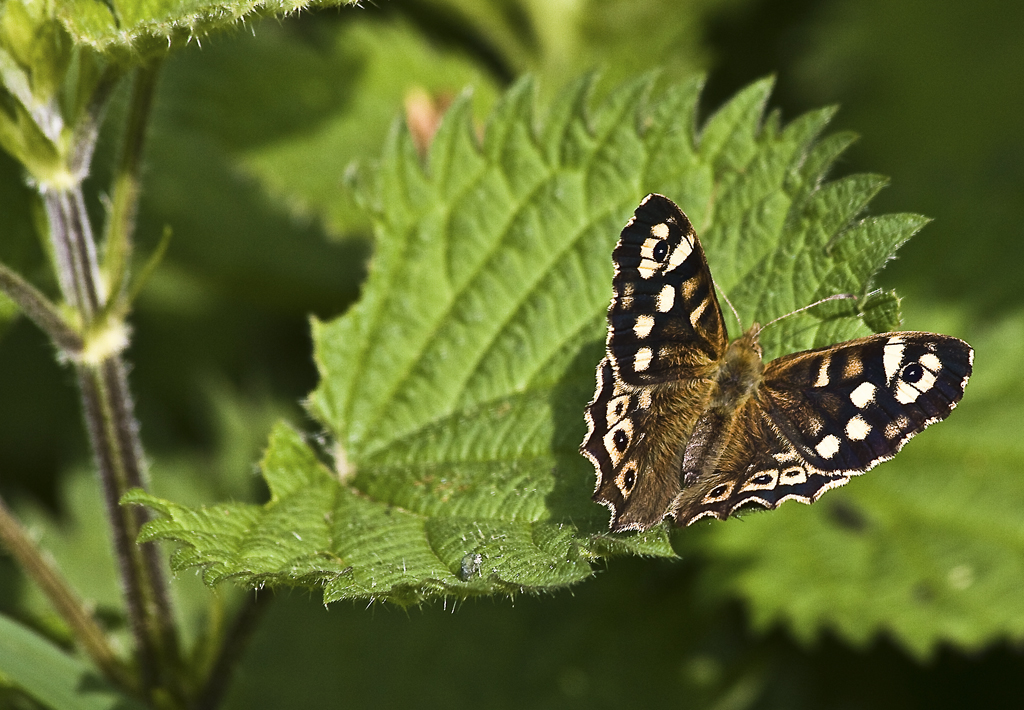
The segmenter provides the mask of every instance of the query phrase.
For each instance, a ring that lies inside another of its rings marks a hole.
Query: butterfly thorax
[[[718,366],[710,404],[712,409],[736,410],[753,395],[761,381],[763,369],[762,350],[758,341],[759,325],[755,325],[742,336],[731,342],[724,356]]]
[[[759,325],[755,325],[742,336],[731,342],[712,376],[712,385],[707,407],[699,418],[687,443],[682,457],[681,478],[682,485],[690,485],[713,472],[716,468],[728,442],[736,416],[756,393],[762,379],[763,368],[762,351],[758,341]]]

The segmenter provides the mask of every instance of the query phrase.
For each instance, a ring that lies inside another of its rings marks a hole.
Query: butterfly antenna
[[[716,292],[722,295],[722,297],[726,302],[738,322],[741,332],[743,328],[742,321],[737,311],[724,291],[718,288],[712,276],[712,284]]]
[[[761,326],[759,333],[771,325],[791,316],[810,309],[827,302],[838,300],[857,300],[857,296],[853,294],[837,294],[821,299],[776,318]]]

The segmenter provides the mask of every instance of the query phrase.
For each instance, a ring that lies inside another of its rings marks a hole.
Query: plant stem
[[[231,680],[231,672],[244,653],[260,618],[271,601],[265,589],[261,597],[257,591],[246,598],[245,604],[239,611],[233,623],[221,643],[219,652],[208,673],[203,686],[192,706],[192,710],[215,710],[220,704]]]
[[[119,353],[120,342],[106,350],[85,345],[88,357],[74,359],[86,426],[96,463],[109,522],[142,686],[149,697],[157,687],[172,697],[182,697],[178,672],[180,660],[175,627],[159,551],[153,543],[138,545],[135,541],[149,514],[145,509],[120,506],[120,499],[129,488],[144,487],[144,460],[125,365]],[[147,118],[152,101],[159,62],[138,70],[118,176],[115,180],[115,202],[108,230],[116,273],[113,293],[108,293],[99,267],[96,244],[86,210],[80,182],[69,188],[41,190],[49,222],[55,270],[66,303],[78,311],[86,338],[111,315],[119,320],[123,313],[111,314],[110,309],[121,293],[139,194],[138,176]],[[104,73],[75,137],[72,161],[75,174],[81,179],[87,174],[98,125],[118,74],[113,69]]]
[[[97,260],[95,243],[86,211],[80,184],[71,189],[44,190],[43,197],[50,228],[50,233],[58,281],[67,304],[78,311],[86,328],[93,325],[101,304],[105,299]]]
[[[71,629],[85,651],[107,678],[122,688],[133,693],[138,693],[137,681],[110,647],[104,633],[78,596],[67,583],[51,559],[44,555],[13,515],[2,499],[0,499],[0,540],[32,580],[36,583]]]
[[[117,307],[124,298],[132,252],[132,242],[141,184],[140,178],[145,131],[151,110],[160,68],[163,63],[159,60],[153,60],[137,70],[126,124],[125,137],[114,182],[110,211],[104,238],[104,265],[109,279],[111,294],[110,307]]]
[[[129,624],[135,643],[136,658],[144,687],[150,691],[157,685],[158,632],[151,628],[151,604],[146,603],[154,596],[145,589],[153,580],[148,578],[148,566],[144,563],[141,550],[135,542],[141,523],[138,509],[119,506],[120,498],[129,486],[125,456],[118,431],[119,425],[114,419],[114,413],[118,407],[113,406],[103,364],[99,367],[80,364],[75,367],[82,400],[85,421],[96,462],[108,519],[111,525],[115,556],[118,565]]]
[[[176,636],[165,580],[158,551],[152,543],[140,546],[135,543],[140,527],[149,514],[143,509],[120,506],[119,501],[128,488],[143,487],[143,456],[124,364],[116,351],[91,362],[76,362],[76,371],[90,443],[95,457],[112,534],[131,631],[135,640],[136,654],[143,685],[148,690],[177,683],[169,674],[177,665],[178,652]],[[43,193],[49,216],[59,279],[66,299],[78,307],[86,328],[93,324],[104,304],[96,254],[80,188]]]
[[[83,341],[81,335],[69,326],[54,304],[42,293],[18,274],[4,264],[0,263],[0,290],[18,305],[21,311],[35,323],[65,353],[73,357],[83,349]]]

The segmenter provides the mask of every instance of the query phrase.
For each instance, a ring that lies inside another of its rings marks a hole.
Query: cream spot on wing
[[[693,327],[696,329],[699,321],[702,315],[708,306],[708,300],[706,299],[690,312],[689,319]]]
[[[923,373],[920,379],[916,382],[912,383],[908,383],[901,381],[897,389],[897,399],[899,402],[899,392],[902,387],[907,386],[914,389],[920,394],[927,392],[933,387],[937,379],[937,371],[930,368],[922,361],[926,358],[933,358],[937,361],[938,359],[933,355],[925,355],[917,361],[922,365]]]
[[[664,239],[668,237],[669,233],[669,226],[665,223],[659,223],[651,227],[651,234],[656,238],[660,239]]]
[[[795,450],[788,450],[786,451],[780,452],[772,454],[773,458],[780,463],[784,463],[799,460],[799,456]]]
[[[656,307],[658,311],[664,313],[671,310],[674,304],[675,292],[671,285],[665,284],[660,291],[656,299]]]
[[[623,418],[628,410],[630,399],[629,395],[621,395],[610,400],[607,405],[606,410],[606,421],[608,425],[613,425]]]
[[[642,259],[652,261],[654,261],[654,248],[663,240],[656,238],[647,238],[642,245],[640,251]]]
[[[631,282],[624,285],[621,296],[617,300],[618,304],[620,304],[623,309],[630,310],[633,306],[634,286]]]
[[[651,348],[647,347],[643,347],[638,350],[634,358],[633,370],[637,372],[641,372],[647,370],[650,365],[653,355]]]
[[[915,402],[921,392],[913,386],[901,380],[897,385],[894,394],[896,400],[902,404],[909,404]]]
[[[939,372],[941,369],[941,362],[937,356],[932,353],[926,353],[920,357],[918,361],[925,369],[935,373]]]
[[[883,363],[886,375],[887,382],[892,383],[893,379],[899,370],[902,363],[905,350],[904,340],[898,336],[894,336],[889,338],[883,349]]]
[[[740,491],[773,489],[775,486],[779,476],[779,471],[776,469],[760,471],[746,481]]]
[[[638,267],[639,274],[644,280],[651,278],[658,270],[659,265],[651,259],[643,259]]]
[[[712,503],[726,499],[730,494],[732,492],[733,484],[721,484],[711,489],[708,494],[705,495],[702,502],[707,503]]]
[[[829,459],[835,456],[838,452],[840,448],[840,440],[834,435],[830,434],[825,437],[816,445],[815,449],[822,458]]]
[[[871,431],[871,426],[859,415],[851,419],[846,426],[846,434],[849,439],[856,441],[860,441],[865,439]]]
[[[784,469],[780,476],[780,482],[785,485],[796,485],[804,483],[807,481],[807,475],[805,469],[799,466],[795,466]]]
[[[850,380],[855,378],[862,374],[863,370],[863,363],[859,356],[852,355],[848,355],[843,370],[843,378],[846,380]]]
[[[895,420],[888,423],[885,428],[884,433],[887,439],[895,439],[903,435],[909,424],[909,418],[904,415],[899,415]]]
[[[850,395],[851,402],[860,409],[863,409],[874,400],[877,389],[871,382],[864,382],[852,391]]]
[[[824,423],[822,419],[808,412],[805,422],[807,429],[812,436],[816,436],[821,432],[824,427]]]
[[[624,419],[612,429],[605,434],[603,438],[604,447],[610,458],[613,464],[617,466],[624,456],[633,437],[633,428],[631,419]]]
[[[831,361],[830,357],[826,355],[822,360],[817,377],[814,383],[814,387],[824,387],[828,386],[830,379],[828,375],[828,369]]]
[[[640,390],[638,397],[638,405],[640,409],[650,409],[652,405],[652,394],[650,389],[646,388]]]
[[[635,463],[627,463],[616,478],[615,483],[624,497],[628,497],[636,483],[637,473],[637,469]]]
[[[644,339],[649,335],[654,325],[654,318],[650,315],[638,315],[633,327],[634,333],[638,339]]]
[[[684,235],[678,244],[669,256],[668,263],[665,271],[670,271],[674,269],[686,260],[693,251],[693,244],[691,235]]]
[[[654,248],[664,240],[651,237],[646,239],[640,248],[641,262],[638,267],[641,278],[648,279],[661,270],[662,265],[654,259]]]
[[[685,301],[692,301],[700,284],[699,277],[695,276],[684,281],[681,287],[681,291]]]

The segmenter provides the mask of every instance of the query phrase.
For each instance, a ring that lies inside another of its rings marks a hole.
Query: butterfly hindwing
[[[827,491],[895,456],[905,443],[928,425],[947,417],[960,399],[972,370],[973,350],[960,339],[931,333],[897,332],[868,337],[829,347],[785,356],[766,364],[761,387],[733,423],[728,444],[713,474],[681,493],[674,506],[675,521],[684,525],[706,516],[724,518],[747,505],[774,508],[789,498],[810,504]]]
[[[609,359],[605,357],[598,366],[596,393],[586,412],[588,431],[580,450],[590,460],[598,474],[593,499],[612,510],[612,525],[615,530],[646,529],[662,520],[679,489],[678,456],[690,431],[678,422],[695,421],[695,413],[702,396],[699,388],[685,396],[667,395],[654,387],[635,387],[627,385],[617,378]]]
[[[744,507],[775,508],[787,499],[811,503],[827,490],[849,482],[849,476],[842,473],[821,471],[809,465],[790,443],[777,432],[760,402],[752,398],[740,412],[731,428],[729,444],[719,466],[709,475],[684,488],[673,503],[672,514],[676,525],[688,525],[704,517],[724,519]]]
[[[614,252],[613,298],[608,313],[607,352],[619,378],[629,385],[645,385],[677,381],[682,378],[698,376],[700,372],[721,357],[728,343],[722,316],[702,247],[688,219],[676,205],[663,196],[653,194],[645,198],[623,230]]]

